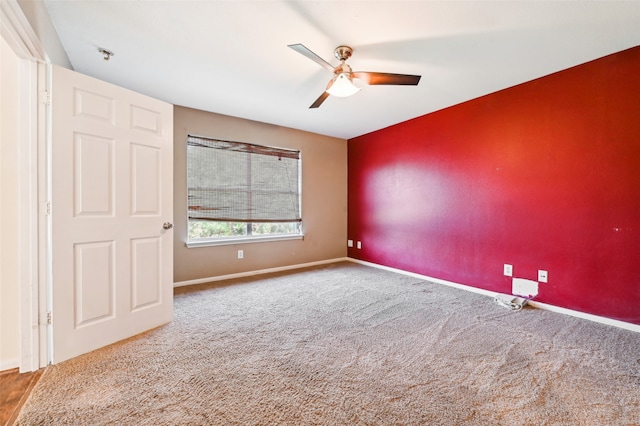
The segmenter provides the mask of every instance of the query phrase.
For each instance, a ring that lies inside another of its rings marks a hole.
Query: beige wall
[[[347,140],[339,139],[282,127],[176,106],[174,112],[174,280],[179,282],[338,258],[346,257],[347,221]],[[218,138],[301,150],[302,156],[302,209],[304,240],[251,243],[197,248],[186,248],[187,233],[186,198],[186,142],[187,134]],[[244,259],[237,259],[237,252],[241,248],[244,252]]]
[[[19,362],[19,272],[18,257],[19,247],[18,224],[18,147],[16,143],[19,139],[18,115],[19,105],[19,59],[1,37],[0,53],[0,173],[0,370],[17,367]]]

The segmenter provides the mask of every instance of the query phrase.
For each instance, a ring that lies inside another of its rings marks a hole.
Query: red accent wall
[[[501,293],[511,293],[511,278],[503,276],[503,264],[513,264],[515,277],[537,280],[537,269],[548,270],[548,283],[539,285],[537,301],[640,325],[640,47],[634,48],[349,140],[348,147],[349,198],[348,238],[362,242],[362,249],[349,248],[349,257]]]

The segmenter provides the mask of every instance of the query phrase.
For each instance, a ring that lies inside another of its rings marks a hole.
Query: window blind
[[[300,151],[258,145],[247,143],[214,139],[189,135],[187,141],[188,218],[193,219],[238,222],[300,222]]]

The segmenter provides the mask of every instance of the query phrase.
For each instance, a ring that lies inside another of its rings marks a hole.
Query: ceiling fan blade
[[[359,71],[353,73],[353,77],[360,79],[370,85],[418,85],[421,76],[417,75],[395,74],[390,73],[368,72],[363,72]]]
[[[309,108],[317,108],[323,103],[325,99],[329,97],[329,93],[325,91],[325,92],[322,93],[317,99]]]
[[[334,71],[335,67],[320,57],[305,46],[301,44],[292,44],[287,46],[300,54],[301,54],[312,60],[330,71]]]

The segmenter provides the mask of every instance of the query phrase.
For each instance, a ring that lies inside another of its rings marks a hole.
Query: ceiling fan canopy
[[[325,91],[313,102],[309,108],[318,108],[330,95],[338,97],[345,97],[350,96],[358,92],[362,87],[354,83],[354,78],[370,85],[416,85],[420,82],[421,75],[416,75],[372,72],[365,72],[361,71],[353,72],[350,66],[345,62],[352,56],[353,50],[351,47],[342,45],[337,47],[334,51],[334,55],[341,63],[335,67],[310,50],[302,44],[294,44],[287,46],[317,63],[322,66],[332,71],[334,75],[329,82]]]

